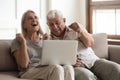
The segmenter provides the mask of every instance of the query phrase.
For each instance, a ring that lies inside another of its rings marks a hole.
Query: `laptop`
[[[44,40],[43,43],[42,54],[41,61],[41,65],[52,65],[56,64],[67,65],[74,65],[76,62],[76,58],[78,45],[78,41],[76,40]]]

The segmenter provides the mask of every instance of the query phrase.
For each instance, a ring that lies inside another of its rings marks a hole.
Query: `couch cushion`
[[[6,80],[4,79],[9,80],[7,79],[12,80],[13,78],[13,80],[18,78],[17,75],[18,77],[18,72],[12,71],[7,71],[9,72],[6,71],[4,72],[0,72],[0,77],[2,80]]]
[[[108,46],[107,37],[106,33],[95,33],[97,34],[93,34],[94,41],[94,45],[92,47],[96,55],[101,58],[105,58],[108,59]]]
[[[120,64],[120,46],[118,45],[111,45],[107,46],[110,48],[108,48],[109,54],[109,59],[112,61],[116,62]]]
[[[0,79],[3,80],[34,80],[32,79],[22,79],[18,78],[18,72],[12,71],[7,71],[9,72],[5,71],[7,72],[0,72]]]
[[[10,53],[11,51],[10,50],[11,44],[11,40],[0,40],[0,71],[11,70],[17,70],[17,68],[16,64],[13,59]]]

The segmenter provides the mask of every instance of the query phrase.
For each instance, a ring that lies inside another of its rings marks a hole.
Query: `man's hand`
[[[76,67],[84,67],[84,66],[81,61],[81,60],[77,58],[76,63],[76,64],[72,66]]]
[[[69,27],[75,31],[77,32],[81,32],[82,30],[77,22],[73,22],[75,23],[72,23]]]

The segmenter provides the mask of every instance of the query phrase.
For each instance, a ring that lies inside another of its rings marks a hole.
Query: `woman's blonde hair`
[[[30,10],[29,10],[25,12],[22,17],[21,21],[21,25],[22,33],[24,36],[25,38],[27,34],[27,30],[23,27],[26,27],[24,26],[25,18],[28,13],[32,13],[36,14],[34,11]],[[39,23],[39,29],[37,33],[38,37],[40,35],[43,35],[43,32]]]

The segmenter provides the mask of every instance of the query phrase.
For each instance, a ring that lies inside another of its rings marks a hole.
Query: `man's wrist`
[[[77,32],[77,37],[80,38],[81,37],[81,33],[79,32]]]
[[[78,36],[78,38],[81,37],[82,32],[79,28],[79,30],[77,30]]]

